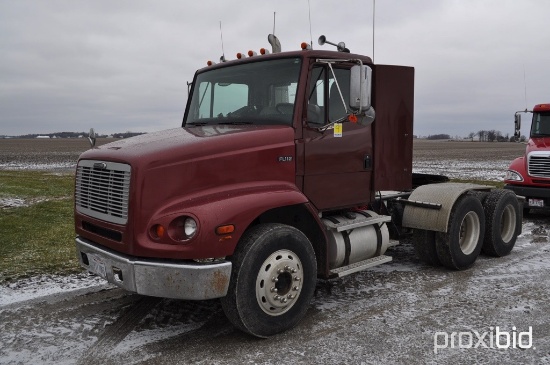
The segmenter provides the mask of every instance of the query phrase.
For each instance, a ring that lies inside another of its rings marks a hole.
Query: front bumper
[[[77,253],[81,266],[89,271],[102,277],[108,281],[128,291],[150,296],[191,300],[203,300],[224,297],[227,293],[232,265],[230,261],[225,261],[207,264],[191,263],[180,263],[159,259],[145,259],[128,256],[103,248],[81,237],[76,237]]]
[[[525,208],[534,208],[529,206],[529,198],[539,199],[543,199],[544,201],[545,208],[550,207],[550,187],[537,187],[506,184],[503,188],[513,191],[517,195],[525,198],[523,203]]]

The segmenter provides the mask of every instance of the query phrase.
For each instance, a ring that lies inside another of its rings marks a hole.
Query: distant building
[[[40,139],[48,139],[51,137],[49,136],[45,136],[39,135],[35,138]]]

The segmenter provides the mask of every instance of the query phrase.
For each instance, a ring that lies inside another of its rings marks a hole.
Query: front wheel
[[[231,259],[233,267],[227,296],[221,299],[222,306],[227,317],[237,328],[257,337],[267,337],[288,330],[297,324],[304,316],[312,299],[316,283],[317,272],[315,254],[311,244],[305,235],[294,227],[280,224],[264,224],[253,227],[246,232]]]

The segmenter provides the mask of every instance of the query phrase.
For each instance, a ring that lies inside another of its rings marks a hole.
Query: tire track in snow
[[[112,351],[140,322],[158,303],[162,301],[162,298],[152,297],[141,297],[121,316],[113,323],[109,326],[96,342],[79,360],[76,364],[83,365],[90,365],[105,362],[101,360],[109,358]]]

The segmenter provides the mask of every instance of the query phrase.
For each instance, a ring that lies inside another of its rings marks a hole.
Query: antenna
[[[271,44],[272,48],[272,53],[276,53],[281,52],[281,46],[280,42],[276,36],[275,35],[275,15],[276,13],[274,11],[274,15],[273,34],[268,34],[268,42]]]
[[[219,22],[220,26],[220,34],[221,42],[222,52],[222,56],[220,58],[220,62],[225,62],[224,48],[223,41],[222,23],[221,21]]]
[[[313,48],[312,31],[311,17],[311,13],[310,0],[308,0],[308,5],[309,19],[310,37],[310,44],[312,50]]]
[[[523,65],[523,85],[525,89],[525,110],[527,110],[527,82],[525,76],[525,62]]]
[[[373,46],[372,53],[372,61],[374,64],[374,60],[375,42],[375,0],[373,0],[373,35],[372,48]]]

